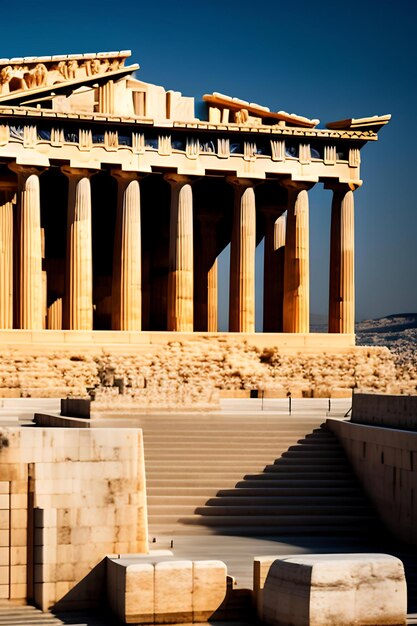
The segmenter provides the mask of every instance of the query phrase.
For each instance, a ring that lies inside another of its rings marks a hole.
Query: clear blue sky
[[[132,49],[132,61],[141,64],[140,78],[200,98],[203,93],[218,91],[269,106],[273,110],[285,110],[320,119],[322,123],[343,118],[392,113],[392,122],[381,131],[379,142],[366,145],[362,153],[363,187],[356,192],[356,268],[357,318],[361,319],[399,312],[417,312],[417,125],[415,120],[417,112],[417,3],[412,0],[352,0],[346,3],[325,0],[289,2],[266,0],[260,3],[222,0],[200,1],[130,0],[119,2],[103,0],[61,2],[21,0],[17,3],[0,0],[1,18],[0,57]],[[327,313],[329,228],[331,193],[317,186],[311,193],[311,308],[314,313]]]

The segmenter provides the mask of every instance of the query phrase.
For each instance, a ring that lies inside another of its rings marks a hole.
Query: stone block
[[[154,620],[154,569],[153,565],[146,563],[141,564],[135,564],[129,565],[126,569],[125,596],[125,619],[126,623],[152,623]]]
[[[3,530],[5,529],[1,530],[0,531],[0,547],[5,547],[9,546],[10,538],[9,534],[9,530]]]
[[[9,510],[0,510],[0,530],[8,530],[9,528],[10,523],[9,514]]]
[[[13,565],[10,569],[10,580],[11,584],[26,584],[27,576],[27,569],[26,565]]]
[[[7,566],[0,566],[0,586],[9,584],[9,567]]]
[[[12,509],[10,514],[11,520],[11,527],[15,529],[27,529],[27,509]]]
[[[193,577],[193,569],[191,561],[168,561],[155,564],[155,624],[192,622],[192,599]]]
[[[9,494],[0,494],[0,509],[8,509],[9,507]]]
[[[209,620],[222,604],[226,597],[227,583],[227,570],[226,566],[222,561],[195,561],[193,564],[193,591],[192,595],[193,603],[193,622],[205,622]]]
[[[18,547],[13,545],[10,549],[10,559],[11,565],[26,565],[27,561],[27,550],[26,546],[22,546]]]
[[[0,584],[0,598],[1,600],[5,599],[9,599],[9,584]]]
[[[25,492],[24,494],[18,493],[19,494],[12,493],[10,497],[10,500],[11,508],[18,509],[26,509],[27,507],[27,495]]]
[[[9,548],[7,547],[1,547],[0,550],[0,566],[9,566],[9,561],[10,563],[9,556]]]
[[[345,626],[367,624],[390,626],[406,625],[407,596],[404,569],[401,561],[389,555],[379,554],[339,554],[337,555],[312,555],[294,556],[277,559],[270,566],[264,584],[262,598],[262,621],[273,626],[334,626]]]
[[[27,587],[26,582],[22,583],[14,583],[10,585],[10,599],[13,600],[22,600],[26,598],[27,591]]]

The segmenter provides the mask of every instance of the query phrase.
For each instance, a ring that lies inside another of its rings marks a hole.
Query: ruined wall
[[[62,609],[95,605],[99,602],[104,572],[99,565],[107,554],[147,551],[147,517],[142,432],[137,429],[126,429],[4,428],[2,432],[3,445],[0,454],[0,540],[0,598],[16,600],[33,599],[44,611],[56,604]]]
[[[87,390],[98,386],[102,379],[102,372],[107,368],[114,368],[114,378],[122,379],[125,394],[141,400],[145,406],[154,403],[160,406],[168,406],[173,402],[182,405],[210,404],[218,391],[230,392],[263,388],[267,394],[284,398],[289,391],[294,397],[309,396],[325,397],[351,393],[351,389],[395,393],[415,391],[417,381],[404,380],[396,366],[391,352],[385,347],[341,347],[336,345],[328,349],[312,346],[290,348],[273,345],[274,337],[258,333],[246,338],[228,335],[210,336],[197,336],[191,340],[176,338],[168,341],[165,333],[158,344],[158,333],[151,339],[155,343],[143,345],[105,344],[105,350],[94,344],[57,350],[46,345],[35,353],[23,350],[0,351],[0,396],[45,397],[86,396]]]

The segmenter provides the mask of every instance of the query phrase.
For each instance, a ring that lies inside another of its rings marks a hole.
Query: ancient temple
[[[319,120],[278,111],[218,93],[203,96],[205,112],[196,117],[194,98],[137,79],[138,65],[126,65],[130,51],[0,59],[0,332],[18,330],[63,332],[68,342],[72,331],[147,331],[216,332],[218,328],[217,257],[231,243],[229,332],[254,333],[256,245],[265,238],[263,332],[309,337],[309,188],[318,183],[333,191],[330,240],[329,333],[338,335],[339,345],[354,345],[354,190],[360,186],[360,151],[367,141],[377,141],[377,131],[391,119],[389,115],[337,121],[318,129]]]

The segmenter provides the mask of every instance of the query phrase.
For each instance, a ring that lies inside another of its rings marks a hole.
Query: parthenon
[[[251,333],[255,332],[255,247],[264,237],[264,280],[263,329],[265,333],[309,334],[309,188],[318,183],[333,191],[330,238],[329,333],[339,335],[340,345],[354,345],[354,192],[360,185],[360,149],[391,119],[389,115],[337,121],[318,129],[319,120],[278,111],[218,93],[203,96],[205,113],[196,118],[194,99],[135,78],[139,65],[126,65],[130,51],[0,59],[0,330],[218,332],[218,296],[217,257],[230,244],[229,332]]]

